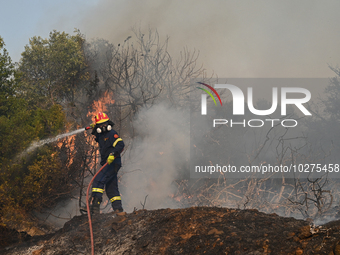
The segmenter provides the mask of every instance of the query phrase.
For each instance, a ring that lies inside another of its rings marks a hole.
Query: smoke
[[[62,228],[67,221],[71,220],[74,216],[79,215],[79,203],[78,199],[73,198],[66,200],[62,201],[55,205],[54,209],[48,208],[50,209],[44,209],[40,211],[34,211],[33,214],[36,218],[37,217],[45,228],[47,227],[50,229],[45,229],[46,232],[53,232],[60,228]],[[73,194],[76,198],[77,193]]]
[[[122,195],[124,210],[131,211],[135,207],[140,209],[144,203],[144,209],[172,208],[176,207],[176,203],[171,197],[174,193],[176,187],[174,181],[188,170],[187,166],[189,159],[189,128],[188,113],[173,108],[169,108],[166,104],[162,103],[147,109],[142,109],[134,122],[135,131],[138,135],[132,142],[128,150],[123,156],[123,166],[119,173],[122,177],[122,182],[119,184]]]
[[[329,77],[334,73],[328,68],[328,64],[336,65],[340,56],[337,43],[339,39],[338,27],[339,17],[337,12],[340,3],[336,1],[321,2],[304,0],[300,1],[206,1],[189,0],[185,1],[160,1],[156,0],[138,1],[112,1],[102,0],[86,11],[78,27],[85,33],[88,38],[104,38],[115,44],[122,43],[127,37],[132,35],[131,28],[135,26],[140,27],[145,31],[149,28],[157,29],[162,36],[170,36],[169,50],[173,56],[186,47],[200,51],[200,61],[209,72],[213,72],[221,77]]]
[[[339,64],[340,54],[338,44],[340,37],[338,31],[340,2],[335,0],[321,1],[300,0],[274,1],[266,0],[254,1],[246,0],[242,1],[224,0],[207,1],[201,0],[171,1],[148,0],[140,1],[132,0],[128,1],[118,0],[114,1],[104,0],[82,1],[52,1],[44,2],[35,0],[30,2],[22,1],[18,4],[9,4],[3,7],[5,13],[11,13],[10,20],[14,27],[2,27],[3,37],[14,60],[18,61],[24,45],[28,43],[28,38],[34,36],[41,36],[45,38],[52,29],[73,33],[74,28],[79,28],[88,40],[95,38],[104,38],[116,45],[123,42],[128,36],[132,35],[131,30],[132,26],[140,26],[144,29],[150,27],[159,31],[160,35],[170,36],[170,43],[169,48],[175,55],[185,47],[189,49],[196,49],[201,52],[200,61],[209,72],[213,72],[220,77],[329,77],[334,74],[327,66]],[[13,44],[18,49],[11,49]],[[18,31],[15,35],[11,30]]]

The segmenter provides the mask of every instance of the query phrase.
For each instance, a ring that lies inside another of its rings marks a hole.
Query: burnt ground
[[[267,214],[254,210],[245,210],[209,207],[191,207],[193,208],[179,209],[141,210],[113,218],[113,213],[97,215],[93,220],[93,224],[95,243],[95,254],[242,254],[320,254],[335,255],[340,254],[340,221],[334,221],[318,228],[311,228],[307,221],[281,217],[275,214]],[[35,255],[52,254],[58,255],[71,254],[91,254],[91,243],[87,215],[75,217],[64,225],[62,229],[51,235],[31,238],[19,244],[0,250],[0,254],[31,254]]]

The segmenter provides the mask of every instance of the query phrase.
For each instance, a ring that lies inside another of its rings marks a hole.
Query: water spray
[[[29,153],[42,146],[49,143],[54,142],[62,138],[63,138],[80,133],[90,129],[92,128],[90,126],[86,126],[88,127],[81,128],[74,131],[69,132],[55,136],[56,137],[48,138],[43,140],[37,141],[33,141],[31,145],[24,151],[26,152],[21,153],[20,156],[21,157],[26,154]]]

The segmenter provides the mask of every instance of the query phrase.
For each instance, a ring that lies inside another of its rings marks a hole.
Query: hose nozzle
[[[91,129],[91,126],[87,126],[89,127],[85,127],[85,130],[87,130]]]

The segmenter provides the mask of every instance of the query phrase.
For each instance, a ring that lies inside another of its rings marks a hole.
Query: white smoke
[[[188,113],[171,108],[164,104],[160,104],[149,109],[142,109],[134,123],[138,138],[135,138],[129,150],[123,155],[123,166],[119,174],[122,175],[122,182],[119,184],[121,189],[123,206],[126,211],[131,211],[135,207],[140,209],[146,198],[145,209],[154,209],[172,207],[176,207],[176,203],[171,197],[175,191],[174,180],[186,170],[184,166],[189,160],[189,121],[187,117]]]
[[[140,25],[147,31],[148,27],[157,29],[162,36],[170,35],[169,49],[171,54],[176,54],[184,47],[191,49],[197,49],[201,52],[200,59],[206,69],[215,73],[220,77],[328,77],[333,75],[327,64],[337,65],[339,57],[338,44],[339,36],[337,32],[339,20],[338,10],[340,2],[334,0],[326,1],[271,1],[267,0],[255,1],[205,1],[201,0],[171,1],[148,0],[142,1],[119,1],[99,0],[97,5],[93,6],[83,13],[83,17],[69,14],[67,23],[64,18],[59,23],[70,24],[76,24],[75,18],[82,20],[75,26],[85,33],[88,38],[105,38],[116,45],[131,35],[131,27]]]

